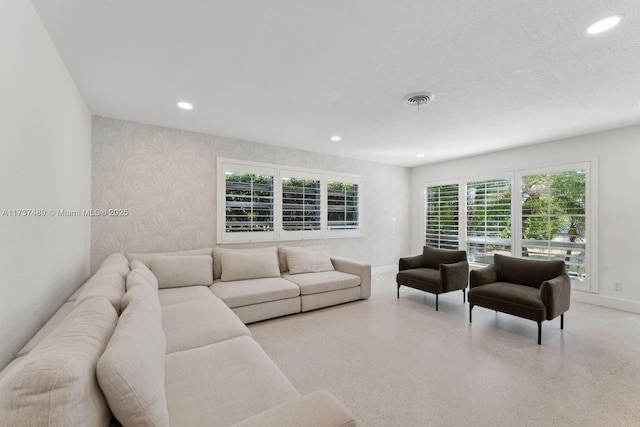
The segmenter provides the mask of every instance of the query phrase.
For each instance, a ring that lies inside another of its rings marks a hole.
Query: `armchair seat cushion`
[[[468,291],[469,302],[487,308],[525,318],[536,321],[544,321],[546,318],[546,308],[540,296],[540,289],[534,287],[506,282],[496,282],[472,288]]]
[[[439,293],[441,290],[441,275],[439,269],[425,268],[417,268],[413,269],[403,270],[397,274],[396,281],[399,284],[427,291],[431,293]]]

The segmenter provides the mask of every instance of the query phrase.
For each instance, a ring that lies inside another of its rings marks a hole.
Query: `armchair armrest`
[[[570,303],[571,281],[568,275],[564,274],[543,282],[540,288],[540,297],[546,308],[548,321],[560,315],[569,309]]]
[[[480,269],[471,270],[470,275],[470,288],[473,288],[477,286],[480,286],[495,282],[497,281],[497,274],[494,266],[490,265]]]
[[[459,262],[448,264],[440,264],[439,268],[440,270],[442,281],[442,290],[446,292],[447,291],[467,288],[469,277],[469,266],[467,261],[459,261]]]
[[[328,391],[320,390],[306,395],[253,416],[233,425],[235,427],[297,427],[301,426],[310,427],[356,427],[356,422],[352,413]]]
[[[361,298],[369,298],[371,295],[371,265],[367,263],[340,257],[331,257],[331,261],[335,269],[342,272],[359,276],[361,280],[360,286],[361,288]]]
[[[399,271],[410,269],[419,268],[423,267],[423,255],[416,255],[418,256],[399,258]]]

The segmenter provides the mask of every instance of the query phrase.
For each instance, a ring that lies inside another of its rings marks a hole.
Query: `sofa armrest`
[[[473,287],[489,284],[497,281],[497,274],[494,266],[490,265],[480,269],[471,270],[470,275],[470,288],[475,288]]]
[[[419,268],[423,267],[423,255],[416,255],[418,256],[399,258],[399,271],[410,269]]]
[[[361,288],[361,298],[369,298],[371,295],[371,265],[367,263],[340,257],[331,257],[331,261],[335,269],[342,272],[359,276],[361,280],[360,286]]]
[[[459,261],[459,262],[448,264],[440,264],[439,268],[440,270],[442,281],[442,288],[443,292],[452,290],[465,289],[467,288],[469,277],[469,266],[467,261]]]
[[[547,320],[550,320],[560,315],[569,309],[570,303],[571,281],[568,275],[564,274],[543,282],[540,288],[540,297],[546,308],[547,316]]]
[[[301,426],[310,427],[350,427],[356,425],[354,416],[337,398],[327,391],[321,390],[306,395],[253,416],[233,425],[233,427],[297,427]]]

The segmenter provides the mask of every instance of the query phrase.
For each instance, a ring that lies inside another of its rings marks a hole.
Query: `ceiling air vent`
[[[419,107],[428,103],[433,100],[434,96],[432,93],[426,92],[417,92],[408,95],[403,98],[403,102],[407,105],[413,107]]]

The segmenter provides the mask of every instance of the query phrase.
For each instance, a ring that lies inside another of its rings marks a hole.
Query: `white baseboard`
[[[398,271],[398,266],[396,265],[386,265],[388,266],[384,266],[372,267],[372,276],[377,275],[389,273],[394,273]]]
[[[640,302],[629,301],[580,291],[572,290],[571,299],[577,301],[599,306],[640,314]]]

